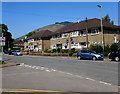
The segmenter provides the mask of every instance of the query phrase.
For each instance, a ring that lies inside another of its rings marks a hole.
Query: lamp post
[[[104,51],[104,34],[103,30],[102,17],[102,7],[101,9],[102,6],[101,5],[97,5],[100,9],[100,13],[101,23],[101,27],[102,37],[102,41],[103,53]]]
[[[87,20],[87,16],[86,19],[86,44],[88,50],[88,31]]]

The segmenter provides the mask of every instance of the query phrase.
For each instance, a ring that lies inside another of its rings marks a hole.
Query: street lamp
[[[87,50],[88,48],[88,31],[87,20],[87,16],[86,19],[86,40]]]
[[[101,27],[102,37],[102,41],[103,53],[104,51],[104,34],[103,30],[102,17],[102,7],[101,9],[102,6],[101,5],[97,5],[100,9],[100,13],[101,23]]]

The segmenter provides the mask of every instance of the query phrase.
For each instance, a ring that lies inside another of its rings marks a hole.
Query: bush
[[[52,53],[56,53],[57,52],[56,49],[52,49]]]
[[[71,52],[75,53],[75,48],[73,48],[72,47]]]
[[[110,52],[110,46],[108,45],[104,47],[104,51],[106,52]]]
[[[104,56],[108,56],[109,52],[104,52],[103,54]]]
[[[75,52],[76,54],[79,50],[80,52],[80,49],[76,49]]]
[[[68,53],[70,51],[67,49],[62,49],[61,52],[64,53]]]
[[[118,47],[119,49],[118,43],[113,43],[110,47],[110,49],[111,51],[118,50]]]
[[[51,53],[52,51],[52,49],[48,49],[47,52],[47,53]]]
[[[69,56],[71,56],[75,53],[71,51],[70,51],[69,54]]]
[[[57,48],[57,52],[60,53],[61,52],[61,48]]]
[[[82,50],[87,50],[87,48],[83,47]]]
[[[103,49],[101,45],[94,45],[96,46],[92,45],[90,46],[90,50],[96,51],[98,53],[102,53],[103,51]]]

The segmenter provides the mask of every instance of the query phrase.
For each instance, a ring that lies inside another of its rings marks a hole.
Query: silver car
[[[14,55],[18,56],[23,55],[22,51],[16,50],[15,50],[13,54]]]

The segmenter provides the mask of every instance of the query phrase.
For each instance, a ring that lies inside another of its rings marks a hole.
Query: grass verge
[[[5,61],[0,60],[0,65],[6,64]]]

